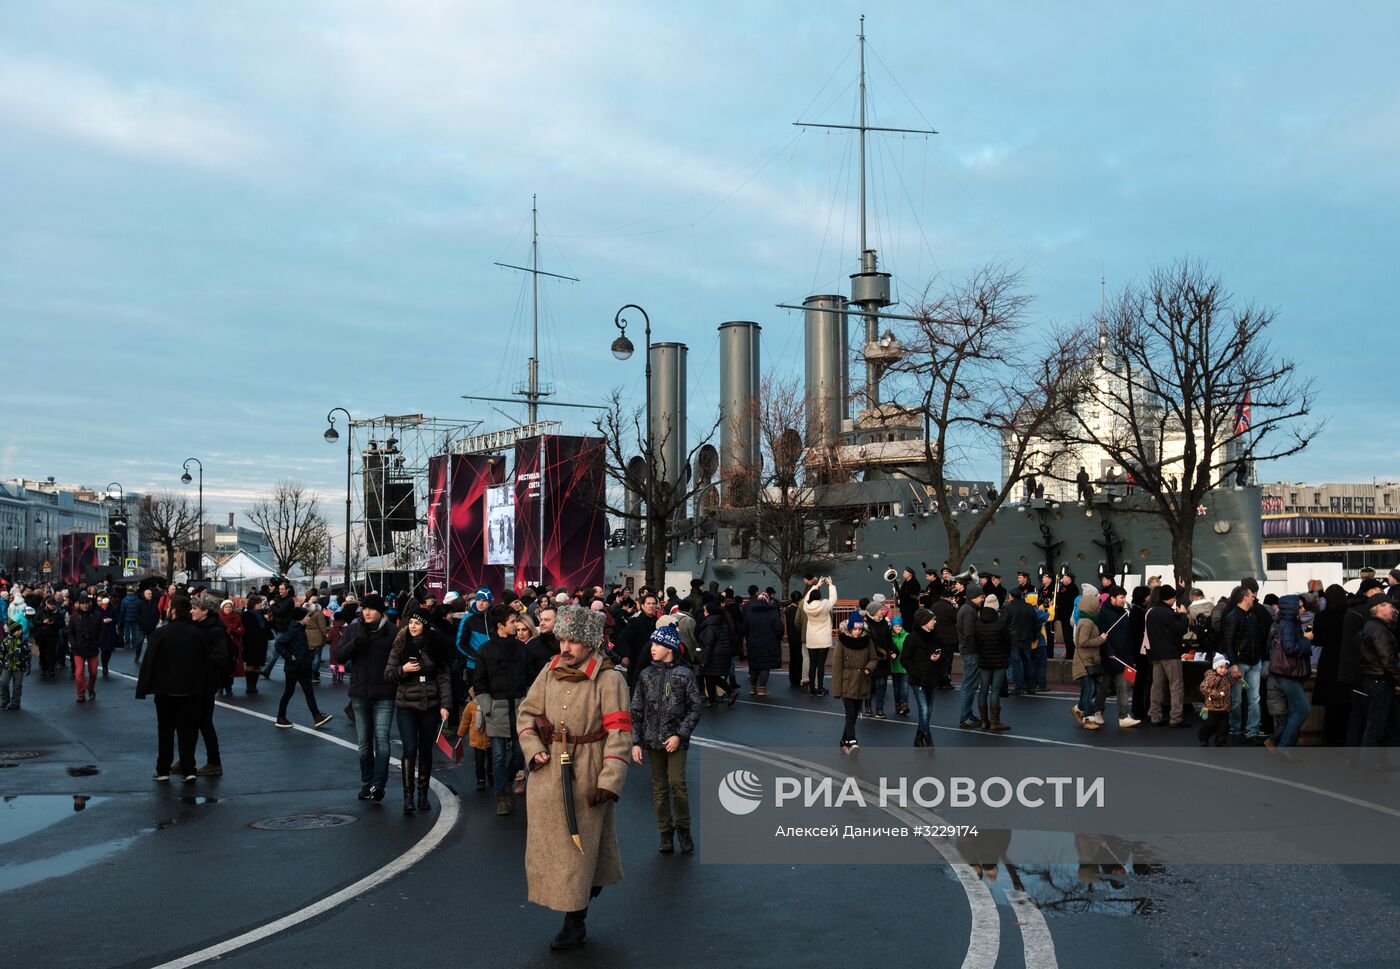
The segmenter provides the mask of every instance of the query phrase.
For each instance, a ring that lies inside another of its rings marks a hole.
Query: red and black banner
[[[501,483],[505,476],[505,459],[501,455],[438,455],[429,459],[428,528],[432,550],[426,577],[427,588],[441,596],[450,591],[467,594],[485,586],[498,596],[504,591],[504,567],[486,565],[486,492],[490,486]]]
[[[604,511],[604,443],[603,438],[549,435],[517,441],[515,459],[515,586],[518,591],[528,585],[574,588],[602,584],[606,527]]]
[[[94,533],[68,533],[60,536],[59,559],[59,578],[64,583],[72,584],[88,582],[97,577],[98,559]]]

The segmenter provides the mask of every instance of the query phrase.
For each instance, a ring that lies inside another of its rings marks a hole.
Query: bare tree
[[[876,414],[876,419],[904,423],[912,413],[922,419],[924,461],[909,474],[931,495],[947,538],[947,565],[957,572],[1018,482],[1040,471],[1033,443],[1061,412],[1074,407],[1085,393],[1083,337],[1071,332],[1032,333],[1027,313],[1031,298],[1021,290],[1020,273],[991,264],[940,293],[927,294],[911,315],[917,318],[904,328],[904,357],[889,366],[891,404]],[[960,516],[952,486],[959,460],[991,451],[1002,453],[1003,487],[988,495],[984,514]]]
[[[302,483],[288,479],[278,481],[271,497],[260,502],[245,510],[247,516],[267,537],[279,573],[285,575],[299,559],[306,537],[320,519],[317,509],[318,496],[313,492],[308,491]]]
[[[608,408],[593,423],[604,439],[606,476],[616,487],[602,489],[604,511],[625,521],[641,522],[650,536],[650,556],[645,564],[647,585],[655,590],[664,580],[669,545],[680,536],[683,515],[691,499],[710,486],[710,482],[699,480],[691,474],[697,454],[713,437],[719,426],[719,419],[687,452],[679,469],[664,469],[652,481],[650,475],[628,478],[629,454],[644,454],[646,435],[643,430],[643,408],[626,411],[619,388],[610,393]],[[614,500],[618,491],[631,488],[642,494],[641,508],[634,509]],[[663,452],[670,442],[672,429],[667,428],[652,442],[655,453]]]
[[[774,573],[784,594],[801,571],[824,560],[828,548],[820,527],[829,515],[819,504],[820,488],[847,481],[850,475],[837,459],[835,448],[804,449],[800,429],[806,427],[807,401],[797,380],[781,381],[765,377],[749,413],[733,415],[734,422],[757,434],[755,459],[739,463],[725,474],[723,481],[728,498],[721,518],[734,529],[747,556]],[[743,430],[736,425],[735,436],[742,440]]]
[[[1299,453],[1316,437],[1324,422],[1309,419],[1313,404],[1313,381],[1300,375],[1293,362],[1276,354],[1266,337],[1275,312],[1251,305],[1236,309],[1220,278],[1200,263],[1184,260],[1154,271],[1143,285],[1126,287],[1100,322],[1102,344],[1091,407],[1073,409],[1061,426],[1070,445],[1100,448],[1107,459],[1127,471],[1172,535],[1172,559],[1178,583],[1187,588],[1193,580],[1194,534],[1205,495],[1228,478],[1244,484],[1253,465]]]
[[[316,512],[307,523],[297,552],[296,563],[310,580],[313,588],[320,573],[328,569],[331,562],[330,533],[328,523]]]
[[[185,497],[168,491],[142,496],[138,510],[138,531],[141,540],[147,544],[161,547],[165,554],[165,573],[167,582],[171,582],[177,569],[176,550],[196,540],[199,523],[198,509]]]

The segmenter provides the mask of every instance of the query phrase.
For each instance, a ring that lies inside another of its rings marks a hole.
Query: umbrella
[[[572,769],[572,762],[567,741],[567,728],[561,725],[558,731],[558,739],[561,745],[560,764],[565,817],[571,839],[580,852],[584,853],[579,830],[574,799]]]

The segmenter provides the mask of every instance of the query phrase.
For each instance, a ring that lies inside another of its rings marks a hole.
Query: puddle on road
[[[95,765],[82,765],[82,766],[67,767],[67,774],[72,777],[77,777],[94,776],[100,773],[100,769]]]
[[[42,830],[68,818],[76,811],[82,811],[105,802],[109,798],[81,795],[11,795],[0,798],[0,844],[16,841]]]
[[[132,836],[68,851],[51,857],[30,862],[0,867],[0,893],[28,887],[51,878],[72,874],[115,855],[129,847],[140,836]]]
[[[180,798],[181,802],[188,805],[201,805],[218,803],[219,799],[216,797],[201,795],[187,796]]]
[[[983,829],[977,839],[973,868],[1001,904],[1008,904],[1007,891],[1024,892],[1046,916],[1096,915],[1147,916],[1154,914],[1156,904],[1142,878],[1163,875],[1166,867],[1150,860],[1135,845],[1122,839],[1067,835],[1059,832],[1015,832]],[[1035,863],[1017,861],[1018,856],[1035,859]]]

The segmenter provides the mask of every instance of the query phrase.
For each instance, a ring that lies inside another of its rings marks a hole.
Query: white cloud
[[[12,123],[70,138],[122,155],[157,162],[209,170],[237,170],[264,157],[269,150],[266,142],[222,107],[167,86],[134,83],[120,84],[83,66],[15,55],[12,51],[0,53],[0,117]]]

